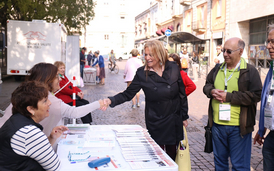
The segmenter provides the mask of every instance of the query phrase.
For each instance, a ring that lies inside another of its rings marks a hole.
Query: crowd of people
[[[149,133],[158,145],[175,161],[177,144],[184,138],[183,127],[187,127],[189,121],[187,96],[196,90],[196,85],[188,76],[188,65],[183,62],[186,58],[189,62],[189,56],[184,46],[179,54],[174,53],[170,54],[159,40],[146,41],[144,48],[145,65],[137,57],[139,53],[136,48],[131,51],[132,57],[127,61],[123,75],[127,87],[124,91],[112,96],[91,103],[84,99],[84,93],[76,87],[76,107],[72,106],[72,84],[65,74],[65,64],[58,60],[54,64],[46,63],[39,63],[32,67],[27,80],[23,83],[12,93],[11,102],[0,121],[0,170],[59,170],[60,162],[55,151],[57,142],[64,131],[69,129],[64,126],[64,118],[81,118],[82,123],[92,123],[91,112],[97,109],[105,110],[109,107],[114,107],[132,99],[132,109],[140,106],[139,92],[142,88],[145,95],[145,123]],[[204,94],[209,98],[208,113],[208,124],[211,129],[212,136],[215,170],[219,171],[229,170],[229,157],[232,165],[232,170],[250,170],[250,165],[252,142],[252,134],[256,120],[257,103],[261,101],[259,130],[254,139],[254,143],[264,144],[263,149],[263,166],[266,171],[273,170],[274,149],[272,144],[274,137],[274,126],[272,121],[274,114],[274,99],[272,98],[274,90],[273,61],[263,86],[258,72],[255,67],[247,63],[242,56],[246,43],[240,38],[234,37],[225,41],[224,46],[217,46],[218,55],[215,67],[208,73],[203,90]],[[93,56],[91,50],[87,58],[88,65],[98,67],[101,84],[105,84],[104,60],[99,51],[95,51]],[[274,59],[274,26],[270,24],[267,45],[271,59]],[[83,74],[82,62],[86,62],[85,56],[86,48],[82,48],[80,54],[81,77]],[[191,59],[196,67],[199,63],[199,55],[194,51]],[[109,54],[111,65],[115,65],[115,55],[113,51]],[[271,130],[263,142],[264,136],[267,129]]]

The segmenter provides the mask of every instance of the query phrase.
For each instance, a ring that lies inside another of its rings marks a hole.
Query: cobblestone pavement
[[[190,118],[189,121],[189,125],[187,128],[190,150],[192,170],[203,171],[214,170],[214,163],[213,154],[208,154],[203,152],[205,143],[204,132],[204,126],[207,122],[207,110],[209,101],[203,93],[202,91],[205,81],[205,75],[201,75],[201,78],[195,83],[197,87],[196,91],[188,96],[189,114]],[[98,125],[107,124],[138,124],[145,128],[144,110],[145,104],[145,99],[144,94],[141,90],[140,95],[140,108],[132,109],[131,106],[131,101],[117,106],[114,108],[108,108],[105,112],[98,110],[92,112],[93,122],[92,124]],[[123,80],[123,74],[126,61],[116,62],[120,69],[119,74],[111,73],[109,72],[108,68],[105,68],[106,72],[106,76],[105,85],[86,85],[82,89],[85,95],[85,99],[89,100],[90,102],[108,97],[116,94],[126,89],[126,84]],[[12,81],[4,81],[4,83],[0,85],[0,109],[3,110],[8,106],[10,99],[10,93],[20,84],[15,82],[9,83]],[[257,145],[252,145],[251,170],[261,171],[263,166],[262,161],[261,147]],[[253,138],[258,126],[256,125]],[[257,114],[257,125],[258,123],[258,116]],[[259,104],[258,109],[259,111]]]

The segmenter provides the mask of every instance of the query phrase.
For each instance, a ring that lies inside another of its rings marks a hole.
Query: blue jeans
[[[274,131],[270,131],[266,138],[265,138],[262,151],[263,155],[263,167],[264,171],[273,171],[274,167],[274,144],[273,146],[274,140]]]
[[[243,136],[240,135],[240,127],[238,126],[231,126],[221,125],[214,123],[213,122],[212,130],[213,148],[215,168],[216,171],[228,171],[229,169],[228,157],[231,157],[230,158],[232,165],[232,170],[235,171],[250,171],[251,148],[251,140],[252,134],[250,133]]]
[[[85,65],[84,64],[80,64],[80,72],[82,79],[83,77],[83,70]]]

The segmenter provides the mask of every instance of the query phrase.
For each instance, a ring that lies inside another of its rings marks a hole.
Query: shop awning
[[[171,24],[169,27],[168,25],[168,29],[172,31],[174,30],[174,28]]]
[[[204,42],[210,39],[202,39],[188,32],[172,32],[170,36],[169,37],[169,43],[174,43],[178,44],[183,43],[206,43]],[[153,38],[148,39],[145,41],[156,40],[156,39],[162,41],[167,42],[167,37],[165,35],[161,35],[163,36],[160,36]]]
[[[165,33],[165,32],[167,29],[166,28],[162,28],[161,31],[164,35]]]
[[[206,40],[209,40],[207,39],[202,39],[188,32],[173,32],[169,37],[169,41],[173,42],[174,43],[205,43]]]
[[[163,35],[162,34],[161,30],[157,30],[159,31],[156,31],[156,34],[159,36]]]

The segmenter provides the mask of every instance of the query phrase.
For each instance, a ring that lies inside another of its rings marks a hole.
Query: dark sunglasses
[[[235,50],[225,49],[224,48],[221,50],[223,53],[227,52],[227,54],[231,54],[233,52],[240,50],[242,48],[239,48]]]

